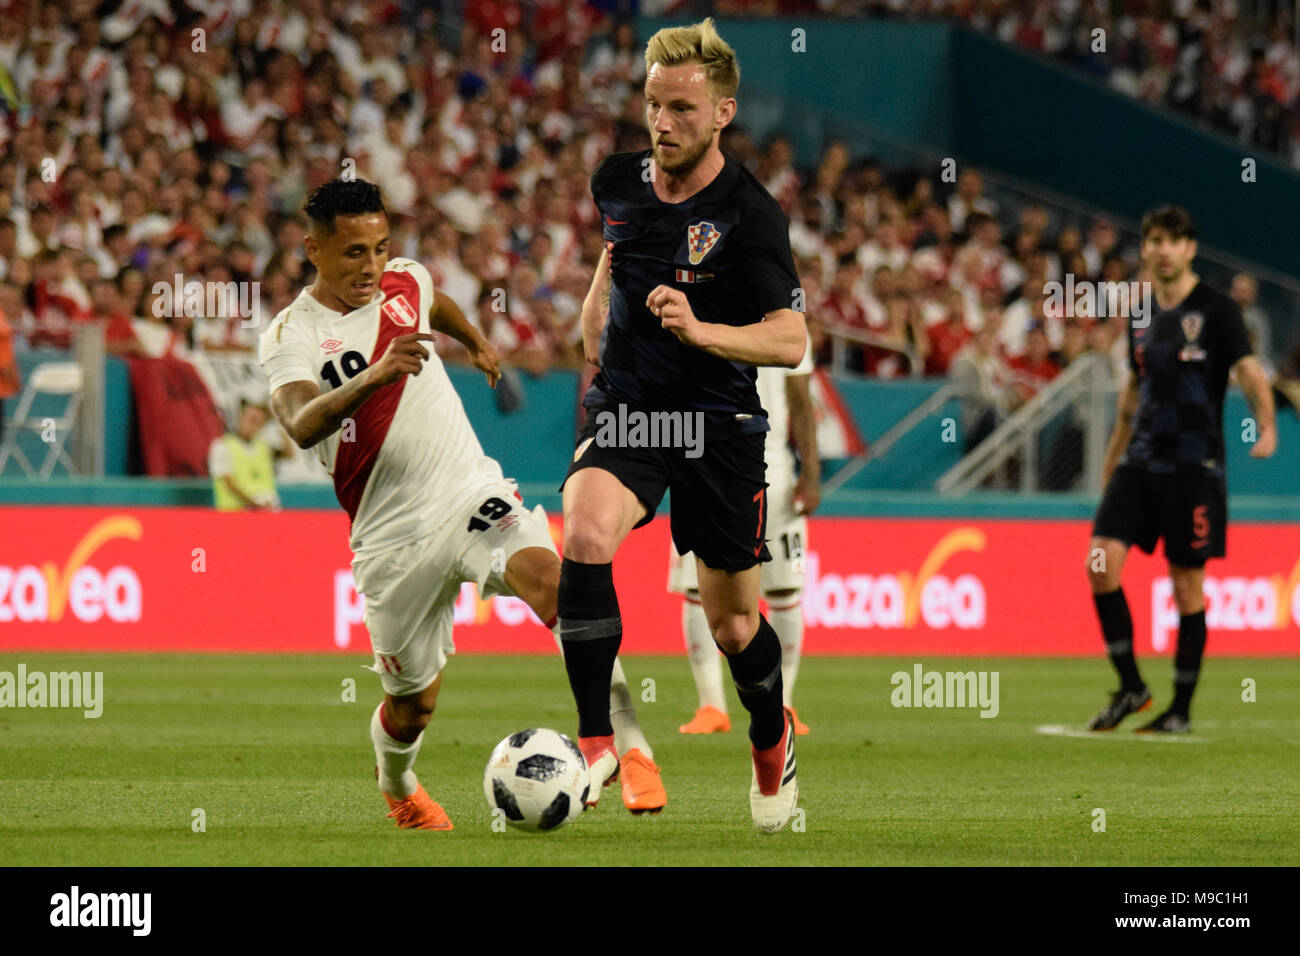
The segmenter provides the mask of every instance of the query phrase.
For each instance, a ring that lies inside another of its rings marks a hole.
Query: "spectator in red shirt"
[[[1032,399],[1042,387],[1054,379],[1061,371],[1061,365],[1052,357],[1046,330],[1040,322],[1032,322],[1027,329],[1025,353],[1012,358],[1007,362],[1012,371],[1013,394],[1019,399],[1018,404]]]
[[[964,298],[960,292],[950,289],[947,296],[947,315],[945,319],[926,328],[931,346],[925,364],[925,375],[946,375],[953,359],[970,340],[972,333],[966,322]]]

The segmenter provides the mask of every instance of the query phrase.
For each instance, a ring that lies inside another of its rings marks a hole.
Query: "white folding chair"
[[[0,448],[0,474],[4,469],[10,456],[15,458],[27,476],[48,480],[59,460],[64,463],[70,474],[76,474],[76,466],[63,448],[77,419],[82,396],[83,374],[81,366],[74,362],[45,362],[33,371],[12,415],[7,422],[4,441]],[[25,431],[36,432],[47,445],[46,457],[38,471],[17,444],[20,436]],[[32,409],[40,396],[62,397],[66,400],[62,411],[57,417],[43,409],[41,414],[33,414]],[[52,428],[53,436],[46,438]]]

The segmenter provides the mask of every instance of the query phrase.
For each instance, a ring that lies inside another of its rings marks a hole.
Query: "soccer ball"
[[[583,812],[589,788],[589,768],[580,750],[572,739],[552,729],[537,728],[520,731],[504,739],[494,748],[487,765],[484,778],[484,791],[490,808],[502,810],[507,823],[516,828],[529,831],[546,831],[560,828],[578,817]]]

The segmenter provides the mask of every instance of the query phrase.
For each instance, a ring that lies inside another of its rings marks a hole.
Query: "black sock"
[[[557,609],[566,670],[578,709],[580,737],[607,736],[614,734],[610,718],[610,684],[613,666],[621,642],[622,626],[612,573],[612,563],[584,564],[565,558],[562,563],[557,599]]]
[[[783,692],[781,666],[781,646],[778,636],[765,617],[760,614],[758,630],[744,650],[734,655],[727,655],[728,664],[742,704],[751,715],[749,734],[753,747],[761,751],[780,743],[784,730]]]
[[[1110,660],[1120,676],[1122,690],[1140,691],[1145,685],[1139,673],[1133,651],[1133,624],[1124,592],[1122,587],[1112,592],[1093,595],[1094,601]]]
[[[1197,681],[1207,638],[1205,610],[1193,614],[1180,616],[1177,647],[1175,656],[1174,699],[1171,710],[1185,718],[1189,717],[1190,705]]]

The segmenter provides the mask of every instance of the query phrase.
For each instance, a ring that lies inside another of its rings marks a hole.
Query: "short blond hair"
[[[655,33],[647,43],[645,58],[647,73],[655,63],[665,66],[673,66],[692,62],[699,63],[704,70],[710,89],[716,100],[735,96],[740,80],[739,64],[734,50],[717,32],[712,18],[707,18],[701,22],[689,26],[664,28]]]

